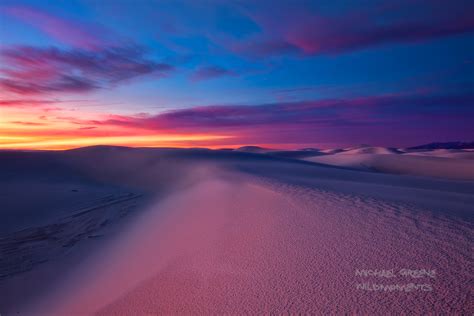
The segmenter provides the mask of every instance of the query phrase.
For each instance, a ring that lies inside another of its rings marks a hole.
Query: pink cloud
[[[55,100],[51,100],[31,99],[7,99],[5,100],[0,100],[0,107],[15,107],[19,108],[24,107],[37,107],[59,103],[62,101]]]
[[[159,77],[165,76],[174,69],[172,65],[155,62],[146,58],[143,49],[137,46],[126,46],[104,48],[100,50],[92,51],[78,49],[40,48],[25,46],[7,48],[0,51],[1,55],[6,62],[7,68],[0,69],[0,75],[4,75],[0,80],[0,87],[6,91],[24,95],[35,95],[57,92],[86,92],[111,86],[127,80],[148,74],[153,74]]]
[[[37,122],[21,121],[12,121],[9,123],[18,124],[16,125],[31,126],[44,126],[48,124],[44,123]]]

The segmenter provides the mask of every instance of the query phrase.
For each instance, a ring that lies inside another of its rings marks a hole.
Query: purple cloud
[[[206,66],[208,67],[203,67],[195,71],[191,76],[191,80],[194,81],[199,81],[208,80],[220,77],[227,76],[236,76],[235,72],[229,70],[222,67],[216,66]]]
[[[390,128],[390,124],[402,125],[406,123],[419,123],[419,115],[423,116],[426,121],[434,121],[445,119],[455,111],[457,118],[474,114],[474,94],[448,95],[427,95],[423,94],[401,95],[397,94],[343,99],[330,99],[296,102],[288,102],[258,105],[204,106],[172,111],[153,116],[145,115],[131,117],[115,116],[103,121],[88,121],[79,123],[91,125],[119,125],[125,127],[164,130],[181,130],[199,132],[215,130],[224,131],[251,132],[261,128],[280,132],[286,129],[297,130],[304,134],[318,128],[342,128],[358,126],[377,126],[382,130]]]
[[[159,133],[215,133],[233,137],[222,145],[255,144],[313,144],[324,143],[341,144],[368,143],[382,145],[401,146],[438,139],[446,140],[453,139],[470,139],[474,137],[473,121],[474,113],[474,94],[442,95],[415,94],[411,95],[396,94],[355,98],[318,100],[255,105],[213,106],[204,106],[172,111],[156,115],[122,116],[115,115],[103,120],[73,120],[80,126],[119,126],[123,128],[154,130]]]
[[[52,92],[84,92],[112,86],[126,80],[145,75],[150,74],[160,77],[166,76],[174,68],[170,64],[158,63],[145,58],[143,49],[137,46],[119,47],[111,47],[96,51],[90,51],[78,49],[65,50],[57,48],[40,48],[25,46],[2,49],[0,54],[7,68],[0,69],[0,88],[13,93],[30,95],[35,94],[44,94]]]
[[[383,44],[417,42],[474,31],[474,20],[472,16],[474,5],[467,2],[463,4],[450,2],[424,1],[401,1],[394,4],[381,6],[377,5],[367,5],[351,11],[341,10],[342,14],[325,15],[307,8],[301,11],[302,6],[289,9],[276,3],[274,9],[266,11],[259,8],[253,11],[249,7],[245,10],[264,31],[261,35],[249,42],[241,43],[238,49],[262,56],[292,52],[296,51],[307,55],[330,54],[338,54]]]
[[[415,94],[413,95],[387,95],[342,99],[333,99],[267,104],[249,106],[245,105],[223,106],[204,106],[172,111],[156,115],[126,116],[113,116],[106,120],[84,121],[76,121],[77,124],[92,126],[105,126],[109,125],[154,130],[158,132],[191,132],[204,133],[209,132],[234,136],[235,143],[279,143],[292,142],[301,144],[341,138],[337,141],[361,143],[380,143],[385,137],[385,144],[391,144],[390,139],[402,139],[406,136],[420,135],[420,140],[426,140],[437,135],[443,138],[454,135],[461,138],[474,137],[473,121],[474,113],[474,94],[444,95],[435,95]],[[445,133],[446,128],[454,128],[452,133]]]

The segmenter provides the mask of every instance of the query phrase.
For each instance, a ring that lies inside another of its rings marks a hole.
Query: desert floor
[[[220,313],[358,313],[362,314],[403,313],[472,313],[474,309],[471,293],[473,269],[474,152],[437,150],[409,152],[387,148],[365,147],[326,151],[215,150],[195,149],[159,149],[108,147],[101,146],[58,152],[0,152],[0,313],[8,315],[100,315]]]

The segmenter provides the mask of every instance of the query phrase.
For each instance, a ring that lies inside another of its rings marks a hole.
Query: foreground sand
[[[176,151],[153,153],[154,159],[150,160],[150,152],[136,151],[125,154],[121,151],[110,156],[107,152],[100,152],[100,156],[113,161],[117,155],[125,155],[137,173],[142,166],[154,167],[153,179],[139,181],[110,175],[106,169],[100,178],[114,184],[122,183],[121,189],[150,195],[153,199],[141,211],[106,227],[116,227],[108,231],[94,230],[93,235],[103,234],[104,238],[90,238],[69,249],[67,253],[52,256],[48,262],[0,281],[0,294],[10,293],[9,301],[0,301],[0,308],[8,313],[69,315],[80,314],[114,315],[188,313],[372,313],[468,313],[474,310],[469,288],[473,273],[472,252],[474,191],[472,182],[375,174],[320,166],[314,164],[249,154],[220,153],[201,151]],[[396,274],[402,269],[435,271],[435,275],[383,277],[356,275],[356,270],[392,270]],[[38,288],[21,298],[13,295],[39,280],[48,280],[59,271],[60,276],[46,288]],[[401,290],[367,290],[374,284],[406,286]],[[158,195],[154,188],[161,187],[164,179],[173,189]],[[74,169],[90,170],[74,160]],[[425,286],[409,290],[406,285],[411,283]],[[109,211],[111,222],[118,218],[113,211]],[[174,174],[170,177],[165,171],[171,168]],[[85,153],[86,157],[93,158],[96,153]]]

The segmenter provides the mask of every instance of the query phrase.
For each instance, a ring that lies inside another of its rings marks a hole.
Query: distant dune
[[[333,154],[337,153],[342,152],[345,150],[343,149],[336,148],[334,149],[326,149],[320,150],[321,153],[328,154]]]
[[[259,153],[265,153],[271,151],[273,151],[273,149],[258,147],[260,146],[244,146],[236,149],[236,151],[246,152]]]
[[[413,151],[406,152],[407,155],[423,156],[436,157],[448,158],[461,159],[474,159],[474,151],[467,150],[453,149],[435,149],[435,150]]]
[[[455,179],[474,180],[474,168],[472,160],[474,156],[473,152],[438,150],[420,153],[421,152],[403,153],[397,149],[376,147],[365,147],[322,156],[305,157],[304,160],[335,166],[347,167],[362,170],[396,174],[435,177],[450,179]]]
[[[346,154],[396,154],[401,153],[401,151],[395,148],[376,147],[364,146],[365,147],[350,148],[342,151],[341,153]]]
[[[467,314],[472,311],[468,288],[473,274],[472,257],[474,186],[472,179],[472,160],[414,155],[377,147],[352,149],[332,154],[316,150],[256,152],[233,150],[132,148],[97,146],[73,150],[53,152],[0,152],[0,215],[0,311],[8,315],[91,315],[202,314],[409,314],[444,313]],[[394,269],[395,278],[359,275],[364,270]],[[403,269],[435,271],[435,277],[413,278],[399,272]],[[372,285],[392,286],[392,290],[373,290]],[[313,156],[301,158],[303,151]]]
[[[461,142],[457,141],[459,142],[437,142],[421,145],[408,148],[408,150],[423,150],[444,149],[474,149],[474,142]]]

